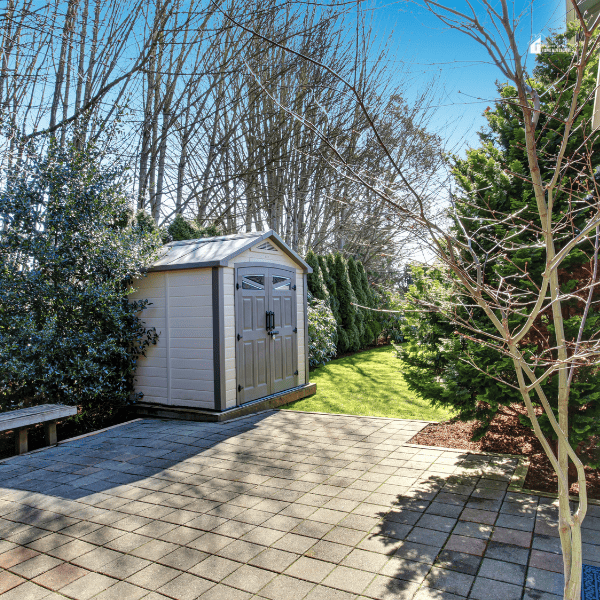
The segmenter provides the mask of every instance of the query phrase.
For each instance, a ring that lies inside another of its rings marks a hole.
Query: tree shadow
[[[211,449],[231,436],[252,431],[271,413],[262,413],[226,423],[186,422],[147,419],[130,423],[102,432],[23,455],[9,458],[0,463],[0,497],[19,491],[25,493],[36,493],[59,499],[76,500],[140,482],[148,478],[156,478],[172,482],[189,474],[186,470],[186,463],[202,456],[210,455]],[[197,485],[204,483],[198,478]]]
[[[350,475],[336,474],[363,455],[374,453],[365,472],[379,463],[368,436],[380,430],[382,421],[356,416],[299,417],[303,413],[270,411],[222,423],[202,423],[145,419],[0,463],[0,515],[4,515],[3,532],[7,538],[18,534],[21,545],[36,537],[36,526],[56,531],[87,518],[97,524],[93,511],[107,509],[103,517],[110,518],[109,510],[119,510],[118,502],[143,502],[149,507],[148,518],[154,520],[152,510],[179,509],[197,512],[199,517],[218,517],[222,502],[226,519],[230,518],[228,501],[248,499],[257,485],[263,488],[256,497],[270,502],[293,503],[316,484],[352,491]],[[471,582],[480,566],[483,552],[470,553],[446,547],[449,536],[455,533],[463,509],[500,513],[514,460],[456,452],[454,456],[462,468],[462,474],[435,474],[393,491],[358,503],[365,510],[354,514],[379,518],[379,524],[364,536],[357,547],[388,555],[390,559],[373,583],[382,586],[381,594],[403,597],[436,569],[457,574],[456,581],[434,580],[429,596],[443,598],[442,590],[464,596],[464,586]],[[531,515],[525,494],[521,507],[517,496],[510,499],[515,517]],[[404,446],[399,433],[413,434],[398,427],[394,438],[400,452],[413,453],[418,449]],[[500,561],[503,551],[517,551],[507,544],[499,544],[493,549]],[[297,471],[302,470],[311,477],[300,478]],[[295,453],[296,462],[290,461],[289,452]],[[331,444],[336,438],[346,438],[343,442]],[[277,422],[266,422],[277,413]],[[345,452],[353,446],[361,452]],[[409,478],[408,472],[395,475]],[[486,537],[483,547],[491,547]],[[468,536],[477,532],[461,531]],[[251,436],[251,446],[244,443]],[[406,459],[407,470],[412,459]]]
[[[381,520],[365,539],[363,546],[378,547],[390,557],[383,573],[390,598],[411,586],[427,585],[428,598],[445,598],[448,593],[467,598],[484,557],[512,561],[507,567],[522,574],[521,586],[525,583],[526,568],[530,549],[490,540],[494,519],[491,515],[501,515],[505,501],[510,503],[515,514],[519,514],[519,504],[523,503],[522,513],[526,514],[527,496],[506,495],[511,473],[517,465],[516,459],[496,458],[506,470],[504,476],[500,475],[494,457],[457,452],[456,459],[469,467],[464,474],[447,476],[435,474],[419,482],[404,494],[399,494],[390,510],[380,511],[376,514]],[[486,521],[484,514],[490,517],[488,524],[477,522],[477,516]],[[485,479],[487,473],[497,479]]]

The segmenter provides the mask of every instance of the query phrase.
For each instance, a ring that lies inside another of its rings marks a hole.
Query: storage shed
[[[156,346],[150,346],[138,364],[135,380],[137,392],[143,392],[143,404],[217,411],[226,411],[255,400],[276,396],[289,390],[308,389],[307,274],[311,272],[310,266],[271,229],[266,232],[239,234],[169,243],[145,277],[137,281],[131,299],[148,299],[151,303],[140,315],[147,326],[156,328],[159,338]]]

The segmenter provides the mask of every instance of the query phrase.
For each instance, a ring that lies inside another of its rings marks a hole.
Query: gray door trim
[[[293,267],[285,265],[281,266],[277,263],[263,262],[244,262],[236,263],[235,267],[236,271],[236,282],[237,280],[237,269],[242,268],[250,267],[252,268],[256,267],[261,268],[275,268],[296,273],[296,269]]]
[[[279,267],[272,267],[269,271],[270,298],[273,310],[275,306],[275,297],[279,296],[274,289],[272,281],[272,276],[276,273],[283,271],[283,275],[290,274],[291,288],[293,301],[292,314],[292,320],[290,328],[295,328],[297,332],[293,333],[293,357],[292,361],[296,372],[292,374],[293,382],[289,382],[289,376],[287,384],[282,384],[286,387],[280,388],[276,387],[283,382],[276,382],[274,374],[271,379],[272,388],[270,393],[277,393],[297,386],[299,381],[299,371],[300,367],[298,359],[299,354],[298,341],[298,325],[297,321],[298,313],[298,291],[296,286],[297,282],[297,272],[293,270],[280,269]],[[270,350],[272,351],[271,362],[273,368],[275,368],[277,357],[275,351],[275,344],[276,340],[273,336],[270,341]],[[280,334],[282,351],[282,368],[283,370],[284,345],[284,335],[282,330]],[[280,328],[284,328],[282,319]],[[283,320],[283,313],[281,317]]]
[[[226,409],[225,388],[225,355],[224,332],[223,273],[223,268],[212,267],[212,292],[213,356],[214,382],[214,404],[215,410],[222,411]]]
[[[238,273],[238,269],[251,268],[256,268],[275,269],[285,271],[294,275],[294,280],[297,276],[297,268],[276,263],[257,261],[255,262],[240,262],[235,264],[234,277],[234,289],[235,297],[234,301],[235,313],[235,330],[237,335],[240,330],[240,308],[239,301],[241,295],[237,293]],[[239,406],[247,403],[243,400],[243,392],[238,391],[240,369],[242,365],[243,358],[238,353],[239,343],[235,343],[236,369],[236,405]],[[307,274],[301,274],[304,282],[304,297],[300,300],[304,302],[305,310],[305,321],[304,325],[305,331],[305,347],[306,365],[308,364],[308,325],[306,309],[307,297],[306,293],[307,289]],[[298,296],[296,292],[295,301],[296,309],[294,315],[297,328],[298,300]],[[295,353],[296,357],[296,363],[300,369],[298,362],[298,344],[296,339]],[[308,367],[306,366],[306,379],[308,383]],[[296,376],[294,386],[298,385],[298,376]],[[269,291],[268,300],[270,297],[271,291]]]
[[[308,310],[307,293],[308,289],[307,280],[307,275],[306,272],[303,276],[303,294],[304,316],[304,321],[305,363],[305,384],[309,384],[309,349],[308,326],[308,315],[307,308]]]

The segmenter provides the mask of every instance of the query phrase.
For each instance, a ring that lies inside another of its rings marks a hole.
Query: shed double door
[[[275,267],[237,267],[236,282],[236,320],[237,402],[240,404],[276,393],[297,386],[298,378],[297,315],[296,271]]]

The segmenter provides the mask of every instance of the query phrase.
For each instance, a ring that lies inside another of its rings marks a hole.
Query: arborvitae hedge
[[[337,253],[334,258],[333,263],[333,273],[336,283],[340,305],[341,326],[345,332],[347,337],[347,348],[340,347],[340,352],[356,351],[360,349],[361,345],[359,326],[357,316],[357,309],[353,304],[356,300],[348,274],[347,263],[341,254]]]
[[[368,306],[367,299],[364,292],[360,275],[357,267],[357,263],[353,257],[349,257],[347,264],[348,275],[357,303],[363,306]],[[360,346],[363,347],[369,344],[373,337],[368,324],[369,318],[368,311],[361,308],[354,307],[356,315],[356,323],[359,331],[360,339]]]
[[[377,308],[377,295],[371,287],[368,282],[367,276],[362,263],[357,261],[357,268],[360,279],[362,291],[366,301],[365,305],[373,308]],[[366,324],[370,331],[371,336],[370,341],[375,341],[379,336],[383,328],[379,316],[381,314],[373,311],[366,311],[368,314],[368,318]]]
[[[337,322],[337,354],[356,351],[375,341],[383,329],[379,321],[379,313],[359,308],[353,305],[358,304],[367,307],[376,307],[377,299],[368,282],[366,273],[362,264],[352,257],[346,259],[340,254],[316,255],[312,250],[307,253],[306,260],[313,269],[313,273],[308,276],[308,289],[315,298],[326,300]]]
[[[330,305],[337,322],[340,323],[341,319],[339,309],[339,303],[336,283],[331,273],[328,256],[318,256],[321,273],[330,299]],[[329,255],[332,259],[334,255]],[[332,263],[333,266],[333,259]]]
[[[337,348],[338,354],[346,352],[349,345],[348,336],[344,328],[340,308],[340,303],[337,282],[335,274],[334,254],[329,254],[324,257],[324,263],[322,266],[322,272],[327,274],[327,284],[328,292],[331,298],[330,305],[335,318],[338,325],[337,329],[338,341]]]
[[[327,300],[329,296],[321,271],[318,258],[311,249],[306,256],[306,262],[310,265],[314,272],[310,274],[309,273],[307,279],[309,292],[316,298],[320,300]]]
[[[361,288],[362,288],[366,303],[365,305],[373,308],[376,301],[376,296],[368,282],[367,276],[363,266],[361,262],[357,261],[356,263],[361,283]]]

